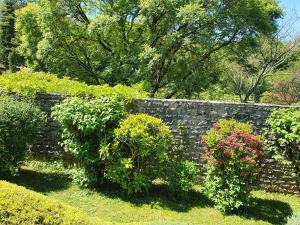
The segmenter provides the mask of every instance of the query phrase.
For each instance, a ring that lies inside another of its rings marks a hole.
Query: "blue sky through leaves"
[[[293,21],[293,27],[295,31],[295,34],[300,35],[300,0],[279,0],[285,11],[285,14],[284,21],[290,20]],[[296,19],[298,15],[299,19],[297,21]]]

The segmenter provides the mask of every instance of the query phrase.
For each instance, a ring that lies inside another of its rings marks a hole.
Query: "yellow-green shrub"
[[[27,190],[26,188],[15,185],[4,181],[0,181],[0,224],[17,224],[30,225],[34,224],[57,225],[85,225],[102,224],[104,223],[94,221],[91,217],[90,219],[87,214],[77,209],[55,200],[49,198],[33,191]]]
[[[110,180],[118,184],[130,194],[140,192],[147,190],[155,179],[161,176],[161,172],[167,164],[168,160],[167,151],[171,145],[172,135],[170,129],[164,123],[162,120],[146,114],[137,114],[135,115],[129,115],[128,118],[122,121],[119,128],[115,129],[115,144],[108,153],[108,157],[110,161],[107,170],[107,175]]]
[[[129,101],[136,98],[143,98],[147,97],[147,93],[141,90],[142,88],[138,85],[131,87],[126,86],[122,85],[117,85],[113,87],[106,85],[88,85],[82,82],[72,80],[66,77],[62,78],[58,78],[55,74],[46,73],[42,72],[33,72],[29,69],[23,69],[16,73],[7,72],[0,76],[0,87],[2,92],[7,93],[14,93],[22,95],[34,95],[38,93],[53,93],[64,94],[73,96],[78,95],[88,95],[97,97],[102,95],[105,96],[117,98],[124,101]]]

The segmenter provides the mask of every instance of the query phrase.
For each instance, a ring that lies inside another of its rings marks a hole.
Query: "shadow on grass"
[[[244,207],[237,215],[245,218],[248,219],[260,220],[268,222],[272,224],[281,225],[282,225],[286,224],[288,219],[293,213],[293,212],[290,206],[286,203],[279,201],[275,200],[261,199],[257,198],[253,198],[251,203],[250,205],[252,206]]]
[[[192,191],[179,194],[176,195],[170,191],[167,185],[161,184],[153,186],[148,192],[134,195],[127,195],[127,193],[121,190],[119,186],[106,181],[105,183],[95,190],[95,191],[104,196],[114,199],[119,199],[128,202],[137,206],[149,205],[153,208],[160,207],[178,212],[187,212],[195,207],[204,208],[212,208],[213,204],[205,196],[201,191]],[[0,177],[0,178],[35,191],[45,193],[53,191],[57,191],[67,189],[71,184],[71,180],[68,175],[60,173],[47,173],[24,169],[20,171],[20,176],[12,177]],[[256,198],[253,198],[251,206],[242,208],[239,212],[234,214],[235,215],[248,219],[265,221],[274,224],[281,225],[286,223],[288,218],[292,215],[292,209],[288,204],[280,201]]]
[[[23,186],[31,190],[44,193],[48,192],[61,190],[66,189],[68,188],[71,183],[71,180],[67,175],[58,173],[47,173],[30,170],[22,169],[20,172],[19,176],[13,176],[15,177],[8,176],[0,177],[0,179],[3,179],[9,182],[14,183],[18,185]]]
[[[203,208],[208,207],[212,207],[212,204],[207,198],[204,194],[199,191],[191,191],[182,193],[176,195],[169,190],[168,186],[163,184],[155,185],[146,193],[141,193],[132,195],[128,195],[125,191],[120,190],[119,186],[108,182],[107,182],[95,191],[106,196],[110,198],[117,198],[135,205],[136,206],[149,205],[153,208],[157,207],[157,206],[179,212],[185,212],[189,211],[192,207],[201,207]]]
[[[192,191],[183,193],[177,196],[171,193],[167,185],[157,185],[150,189],[148,193],[129,196],[124,192],[121,191],[117,185],[107,183],[97,190],[98,192],[105,195],[110,198],[118,198],[138,206],[145,204],[150,205],[154,207],[158,205],[164,208],[179,212],[187,212],[194,207],[205,208],[213,208],[213,204],[204,194],[199,191]],[[272,224],[281,225],[285,224],[293,212],[289,204],[280,201],[256,198],[252,198],[250,206],[242,208],[241,210],[233,214],[234,215],[247,219],[264,221]]]

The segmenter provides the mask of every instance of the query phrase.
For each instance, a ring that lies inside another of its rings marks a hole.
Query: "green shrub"
[[[0,97],[0,172],[9,172],[13,174],[17,172],[18,164],[23,161],[25,156],[27,145],[33,143],[39,131],[44,125],[46,121],[46,117],[33,103],[29,101],[27,102],[19,100],[14,99],[11,97],[6,97],[2,96],[4,97]]]
[[[129,87],[122,85],[118,85],[111,87],[106,85],[90,86],[84,83],[78,81],[72,80],[66,77],[62,78],[58,78],[56,75],[42,72],[33,72],[28,69],[23,69],[16,73],[7,72],[0,76],[0,85],[2,92],[9,93],[16,93],[22,95],[34,95],[38,93],[56,93],[69,95],[73,96],[80,95],[94,96],[95,97],[104,96],[116,98],[123,101],[128,102],[133,99],[138,98],[143,98],[147,97],[147,93],[142,90],[141,85],[137,85],[133,87]]]
[[[273,158],[283,163],[291,166],[293,174],[297,180],[299,191],[300,189],[300,148],[299,150],[300,142],[300,109],[281,109],[279,110],[274,110],[267,122],[269,128],[266,132],[265,137],[266,135],[265,141],[268,147],[268,151]]]
[[[163,168],[165,167],[168,160],[167,151],[171,143],[172,136],[170,130],[160,119],[144,114],[138,114],[136,115],[130,115],[128,118],[121,122],[120,127],[115,130],[115,144],[109,153],[109,157],[112,163],[108,167],[108,178],[114,182],[120,184],[121,187],[131,193],[139,192],[148,189],[154,179],[160,176]]]
[[[258,171],[263,154],[262,146],[262,142],[259,136],[253,136],[251,126],[248,124],[236,122],[235,120],[221,120],[212,127],[202,139],[202,143],[207,147],[205,154],[205,158],[207,161],[207,168],[206,177],[204,181],[205,187],[205,192],[210,199],[214,202],[217,208],[224,212],[230,212],[235,210],[248,203],[252,182],[255,178],[254,174],[258,172]]]
[[[98,180],[103,178],[105,166],[103,154],[106,154],[107,149],[106,146],[113,141],[114,132],[112,131],[119,125],[119,121],[124,118],[126,114],[123,105],[114,99],[106,97],[102,97],[94,99],[84,99],[77,97],[66,98],[61,104],[59,104],[53,107],[52,115],[56,121],[58,121],[62,127],[62,134],[63,144],[65,151],[71,153],[79,162],[78,166],[81,167],[74,174],[74,180],[82,186],[87,186],[95,184]]]
[[[30,225],[34,224],[55,225],[59,224],[62,225],[81,225],[104,224],[97,221],[97,223],[88,217],[88,215],[83,212],[72,207],[55,200],[53,200],[47,197],[19,186],[2,181],[0,181],[0,224],[17,224]]]
[[[168,182],[172,191],[176,193],[180,193],[182,191],[189,191],[193,189],[196,183],[197,179],[199,175],[199,170],[195,164],[191,161],[182,159],[183,160],[178,160],[172,161],[169,165],[169,169],[167,179]]]
[[[179,138],[173,141],[173,145],[172,146],[171,151],[169,151],[170,158],[166,172],[165,179],[169,184],[170,188],[175,194],[179,194],[183,191],[189,191],[193,189],[196,184],[198,176],[199,176],[200,172],[197,166],[192,161],[188,160],[188,156],[190,144],[186,130],[184,125],[182,121],[179,121],[178,126]]]

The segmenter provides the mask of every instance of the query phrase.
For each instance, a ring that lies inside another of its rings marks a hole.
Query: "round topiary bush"
[[[134,193],[146,190],[149,188],[153,180],[160,176],[161,171],[165,167],[168,160],[167,151],[171,143],[172,137],[170,129],[164,124],[162,120],[145,114],[138,114],[136,115],[131,115],[120,123],[120,127],[115,130],[115,144],[111,149],[109,155],[111,163],[108,167],[107,172],[108,178],[114,182],[120,184],[121,187],[130,193]]]
[[[24,160],[26,151],[27,145],[33,143],[40,129],[45,125],[46,119],[46,115],[38,109],[38,107],[31,101],[25,101],[17,100],[11,97],[6,97],[2,96],[0,99],[0,173],[7,172],[14,174],[16,174],[19,163]]]
[[[254,180],[260,166],[263,154],[263,145],[260,137],[254,135],[250,124],[236,122],[235,120],[219,120],[202,138],[202,142],[206,147],[207,149],[204,156],[207,162],[207,168],[206,177],[204,182],[205,186],[205,192],[210,199],[214,202],[217,208],[224,212],[230,212],[236,210],[248,202],[253,180]]]
[[[55,225],[59,224],[62,225],[82,225],[105,224],[105,223],[101,221],[95,221],[89,218],[87,214],[77,209],[55,200],[49,198],[33,191],[28,190],[25,188],[4,181],[0,181],[0,224],[17,224],[30,225],[34,224]]]

